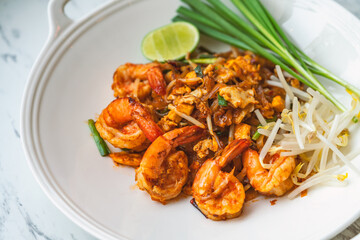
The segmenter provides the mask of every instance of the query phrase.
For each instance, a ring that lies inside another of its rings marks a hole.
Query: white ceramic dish
[[[214,222],[206,219],[188,203],[190,199],[181,199],[164,205],[151,201],[147,193],[135,189],[134,170],[126,167],[114,168],[111,160],[99,156],[86,124],[87,118],[94,118],[113,98],[111,89],[112,75],[117,66],[126,62],[146,62],[140,51],[140,43],[143,36],[150,30],[170,22],[179,3],[175,0],[114,1],[110,3],[78,22],[73,22],[62,13],[66,0],[50,1],[49,7],[50,23],[50,36],[31,73],[23,99],[21,122],[21,133],[23,144],[29,164],[36,178],[48,196],[60,210],[85,230],[102,239],[221,239],[241,237],[247,239],[319,239],[330,238],[352,223],[360,214],[360,179],[350,171],[349,186],[342,188],[325,186],[310,191],[307,197],[290,201],[286,198],[279,199],[276,205],[271,206],[268,199],[261,199],[256,202],[245,204],[243,215],[236,219],[223,222]],[[360,24],[358,20],[334,2],[327,0],[269,0],[264,2],[300,46],[319,61],[339,75],[359,86],[357,81],[360,58]],[[202,42],[213,48],[221,46],[204,37]],[[354,142],[359,139],[359,134],[355,133]],[[344,96],[341,91],[336,91],[337,96]],[[354,163],[360,165],[359,158]]]

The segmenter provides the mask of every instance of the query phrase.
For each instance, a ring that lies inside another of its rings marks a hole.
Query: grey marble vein
[[[9,195],[7,191],[4,190],[1,194],[1,195],[3,199],[1,202],[0,209],[0,240],[1,238],[2,233],[4,230],[4,225],[10,213],[9,199]]]
[[[16,39],[20,38],[20,33],[19,29],[14,28],[14,29],[11,30],[12,36]]]
[[[77,238],[72,234],[70,234],[72,240],[77,240]]]
[[[15,54],[5,53],[6,54],[1,54],[0,56],[4,62],[9,63],[7,62],[11,61],[15,63],[17,62],[17,56]]]
[[[354,237],[360,233],[360,218],[358,218],[353,224],[348,227],[342,232],[338,234],[338,235],[333,238],[333,240],[346,240],[350,239]]]
[[[7,46],[11,46],[10,42],[6,35],[2,26],[1,24],[0,27],[0,38],[4,41]]]
[[[18,203],[18,208],[25,221],[28,228],[28,231],[33,235],[35,239],[40,239],[51,240],[55,238],[53,238],[48,236],[41,230],[39,228],[32,220],[30,216],[24,208],[22,204],[20,203],[19,199],[16,199],[17,205]]]
[[[15,126],[15,121],[14,120],[11,122],[14,133],[17,138],[20,138],[20,135],[18,131]]]

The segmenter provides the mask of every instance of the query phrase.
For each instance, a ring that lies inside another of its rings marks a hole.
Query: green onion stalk
[[[106,156],[111,153],[105,141],[102,139],[95,126],[95,124],[94,120],[90,119],[88,121],[88,125],[94,140],[97,147],[101,156]]]

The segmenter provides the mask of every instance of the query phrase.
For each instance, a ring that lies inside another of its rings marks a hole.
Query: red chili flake
[[[277,201],[277,199],[272,200],[270,201],[271,205],[275,205]]]
[[[303,190],[301,193],[301,197],[303,197],[307,196],[307,192],[308,194],[307,189]]]

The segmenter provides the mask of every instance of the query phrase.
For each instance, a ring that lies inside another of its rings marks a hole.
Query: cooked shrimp
[[[149,96],[152,88],[158,95],[166,95],[166,83],[162,73],[162,67],[166,65],[155,62],[152,63],[144,64],[137,64],[127,63],[118,67],[114,74],[112,88],[114,92],[115,97],[123,97],[130,96],[137,97],[142,100]],[[135,82],[136,78],[143,82]]]
[[[220,156],[219,156],[214,159],[209,159],[205,162],[197,173],[193,185],[193,195],[198,206],[203,213],[209,218],[213,220],[223,220],[238,217],[241,212],[245,197],[245,192],[242,184],[233,174],[233,172],[228,173],[221,170],[226,165],[245,150],[251,143],[251,141],[243,139],[236,139],[229,144],[223,151]]]
[[[290,178],[289,178],[291,174],[295,167],[295,159],[293,156],[285,157],[281,157],[279,153],[272,155],[270,162],[272,163],[272,167],[268,170],[263,168],[259,160],[259,155],[257,151],[251,149],[247,149],[242,156],[244,168],[246,168],[248,178],[253,188],[263,194],[270,195],[282,196],[289,190],[293,187],[293,184]]]
[[[188,159],[183,151],[176,151],[174,148],[182,144],[189,143],[200,139],[203,135],[204,131],[202,128],[195,126],[191,126],[173,130],[157,138],[149,147],[146,151],[141,162],[140,166],[136,171],[136,178],[138,186],[142,190],[146,190],[150,195],[152,199],[164,203],[168,200],[176,197],[181,191],[187,180],[189,170],[188,167]]]
[[[136,150],[140,150],[146,148],[148,144],[143,144],[146,142],[146,138],[153,142],[158,136],[164,134],[160,128],[154,121],[151,115],[145,107],[131,98],[119,98],[110,103],[101,113],[95,125],[102,138],[106,140],[116,147]]]
[[[151,67],[147,72],[147,76],[149,83],[149,84],[151,87],[157,94],[162,96],[166,94],[166,83],[161,70],[159,67]]]
[[[136,153],[118,152],[114,152],[116,153],[110,153],[109,156],[111,157],[114,162],[119,164],[134,167],[139,167],[142,159],[142,154]]]

